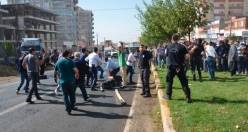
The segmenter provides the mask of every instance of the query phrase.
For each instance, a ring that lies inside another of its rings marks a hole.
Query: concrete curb
[[[163,127],[164,132],[176,132],[174,128],[173,127],[172,118],[170,112],[170,110],[167,105],[167,101],[164,99],[163,98],[164,93],[163,92],[162,86],[160,82],[160,79],[158,77],[157,71],[153,71],[153,74],[155,82],[157,93],[157,95],[160,107],[162,119]]]
[[[115,89],[115,92],[118,98],[122,105],[126,105],[126,101],[122,98],[121,94],[120,94],[118,89]]]

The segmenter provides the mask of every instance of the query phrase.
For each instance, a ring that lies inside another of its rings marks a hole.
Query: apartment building
[[[2,42],[3,41],[5,37],[4,36],[4,29],[9,28],[11,28],[9,26],[5,25],[3,25],[2,14],[7,13],[8,13],[8,11],[1,8],[1,1],[0,3],[0,42]]]
[[[93,18],[94,14],[89,10],[85,10],[80,7],[77,7],[76,10],[77,30],[78,43],[81,43],[82,41],[83,46],[87,45],[87,46],[91,44],[93,41],[94,35],[93,37],[94,31],[93,33],[94,26],[93,28],[94,22],[93,23],[94,19],[94,16]]]
[[[78,0],[7,0],[8,4],[11,4],[28,3],[44,9],[49,10],[54,13],[57,14],[55,21],[59,23],[59,25],[56,25],[56,31],[58,31],[59,32],[56,37],[57,37],[57,46],[60,47],[65,44],[63,43],[69,43],[74,44],[77,39],[76,34],[76,25],[75,8],[77,3],[78,5]]]

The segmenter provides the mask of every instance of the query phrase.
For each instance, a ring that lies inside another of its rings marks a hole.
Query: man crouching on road
[[[58,74],[59,74],[60,80],[60,82],[59,82],[62,88],[64,98],[64,102],[68,116],[69,115],[71,114],[71,110],[74,110],[78,108],[76,107],[75,106],[75,83],[76,79],[79,79],[79,73],[77,68],[76,67],[75,63],[69,58],[70,56],[70,51],[67,50],[63,52],[63,58],[59,59],[55,66],[55,73]],[[70,97],[70,101],[69,102],[68,96]]]

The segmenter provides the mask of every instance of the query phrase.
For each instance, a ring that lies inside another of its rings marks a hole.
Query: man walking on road
[[[87,101],[88,99],[87,90],[86,92],[85,86],[85,82],[86,64],[85,60],[81,59],[80,58],[80,52],[76,52],[74,53],[75,59],[74,57],[73,61],[75,64],[79,72],[79,79],[76,80],[75,89],[75,93],[76,91],[77,86],[79,86],[80,89],[82,93],[84,100]],[[75,100],[76,102],[76,99]]]
[[[188,86],[188,80],[186,76],[186,74],[184,70],[185,65],[184,64],[185,59],[187,60],[189,57],[188,51],[185,46],[179,43],[180,37],[178,34],[174,34],[172,37],[172,44],[169,45],[167,49],[166,55],[168,58],[169,63],[168,66],[168,70],[166,78],[167,85],[166,92],[167,95],[163,96],[164,99],[171,100],[172,92],[173,79],[175,75],[177,75],[180,81],[184,92],[186,96],[186,101],[189,103],[193,102],[192,101],[190,94],[190,90]],[[196,49],[199,47],[195,46],[191,49],[190,54],[194,53],[195,49]]]
[[[43,58],[40,62],[35,56],[36,54],[36,50],[33,48],[29,48],[29,55],[28,55],[25,57],[23,62],[22,65],[26,70],[27,68],[28,76],[32,81],[32,87],[30,91],[26,100],[26,102],[30,102],[28,103],[32,104],[35,102],[30,99],[32,99],[32,95],[34,91],[35,93],[35,97],[36,95],[37,100],[41,100],[42,99],[39,95],[37,86],[38,76],[38,66],[42,64],[46,59],[46,58],[44,55]]]
[[[90,69],[88,65],[88,62],[86,62],[87,66],[86,64],[85,72],[87,76],[86,77],[86,84],[87,88],[89,85],[89,81],[91,76],[91,72],[88,70]],[[88,57],[89,52],[86,48],[82,48],[82,54],[80,55],[80,59],[86,60],[84,59],[87,57]]]
[[[58,53],[57,49],[54,49],[52,55],[50,57],[50,64],[54,66],[55,66],[56,62],[57,62],[59,57],[59,53]],[[57,76],[58,75],[54,74],[54,80],[56,84],[57,82]]]
[[[63,52],[63,58],[59,59],[55,66],[55,73],[58,74],[59,74],[61,87],[62,87],[64,102],[66,109],[67,114],[69,115],[71,114],[71,110],[74,110],[78,108],[76,107],[75,106],[75,83],[76,79],[79,79],[79,73],[77,68],[75,64],[70,58],[70,51],[67,50]],[[69,95],[70,99],[69,101],[68,97]]]
[[[98,52],[98,48],[94,47],[94,52],[92,52],[92,53],[88,55],[89,56],[85,58],[85,61],[89,61],[89,65],[92,76],[91,74],[92,78],[91,89],[91,91],[95,91],[96,90],[95,87],[97,84],[96,85],[97,81],[97,71],[98,73],[97,66],[96,68],[98,62],[102,63],[106,63],[100,58],[99,57],[97,53]]]
[[[119,88],[125,88],[127,84],[126,79],[126,75],[127,71],[126,73],[127,70],[126,57],[124,49],[123,42],[119,42],[118,45],[118,61],[120,68],[122,79],[123,83],[122,81],[122,86]],[[114,48],[111,42],[111,47],[116,50],[115,46]]]
[[[26,93],[30,92],[28,90],[29,84],[29,80],[27,72],[26,68],[25,70],[24,67],[22,65],[23,61],[27,54],[25,53],[24,52],[22,56],[19,60],[19,66],[18,70],[20,74],[21,80],[19,85],[16,91],[16,94],[19,94],[19,91],[22,86],[23,85],[25,80],[26,80],[26,85],[24,89],[25,89],[25,93]]]
[[[141,95],[143,95],[143,97],[151,97],[150,90],[149,82],[150,78],[150,68],[149,61],[151,61],[155,68],[155,63],[152,57],[152,56],[149,51],[145,50],[144,45],[140,45],[139,50],[140,51],[138,55],[138,66],[140,69],[140,75],[142,83],[142,91]]]

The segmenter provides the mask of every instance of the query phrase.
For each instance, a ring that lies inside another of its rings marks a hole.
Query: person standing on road
[[[29,90],[28,86],[29,88],[29,80],[28,76],[27,71],[22,65],[23,61],[27,54],[28,53],[23,53],[22,57],[19,59],[19,69],[18,70],[20,74],[21,80],[19,85],[17,89],[16,90],[16,94],[19,94],[19,92],[21,88],[24,83],[25,79],[26,81],[26,85],[24,89],[25,91],[25,93],[29,93],[28,89]]]
[[[134,57],[135,51],[136,50],[132,49],[130,54],[128,55],[127,62],[127,76],[130,72],[129,79],[129,84],[135,84],[135,81],[134,83],[132,79],[133,73],[133,66],[136,62],[136,58]]]
[[[126,57],[124,49],[123,42],[119,42],[118,45],[118,61],[120,68],[122,79],[122,86],[119,88],[125,88],[127,84],[126,79],[127,74],[126,76],[127,71],[126,73],[127,70]],[[116,50],[115,46],[114,48],[111,42],[111,47]]]
[[[155,63],[150,52],[146,50],[145,49],[144,45],[140,45],[139,49],[140,51],[138,55],[138,66],[140,69],[140,75],[142,83],[142,91],[141,95],[143,95],[143,97],[151,97],[150,90],[149,82],[150,78],[150,67],[149,62],[151,61],[154,66],[155,70],[156,69],[155,67]]]
[[[55,66],[55,70],[54,73],[59,74],[59,78],[60,76],[59,82],[62,88],[63,94],[64,102],[66,109],[67,114],[69,115],[71,114],[71,110],[74,110],[78,108],[76,107],[75,106],[75,83],[76,79],[79,79],[79,72],[75,64],[70,58],[70,51],[66,50],[63,53],[63,58],[59,59]],[[70,99],[69,101],[68,97],[69,95]]]
[[[37,85],[38,77],[38,66],[42,64],[47,59],[44,55],[43,58],[40,62],[36,57],[36,50],[33,48],[29,48],[29,55],[28,55],[25,57],[23,62],[22,65],[25,68],[23,69],[27,69],[28,75],[28,76],[32,81],[32,87],[30,91],[26,100],[26,102],[30,102],[28,103],[32,104],[35,102],[33,101],[32,100],[32,96],[33,92],[34,92],[37,99],[37,100],[41,100],[42,99],[39,94],[38,91]]]
[[[82,93],[84,100],[87,101],[89,97],[88,96],[87,92],[85,88],[85,77],[86,69],[85,71],[86,67],[86,63],[84,59],[80,59],[80,52],[76,52],[74,53],[75,59],[74,57],[73,61],[75,64],[79,72],[79,79],[76,80],[75,87],[75,91],[76,93],[76,89],[78,85]],[[76,102],[76,99],[75,100]]]
[[[85,58],[85,61],[89,61],[89,65],[91,74],[91,81],[92,79],[91,87],[91,91],[95,91],[96,90],[95,87],[97,84],[96,85],[97,81],[97,73],[98,71],[96,65],[97,67],[97,62],[104,63],[106,63],[101,59],[100,59],[97,53],[98,52],[98,48],[94,47],[94,53],[93,51],[90,55],[89,53],[89,56]]]
[[[50,64],[54,66],[55,66],[57,61],[58,61],[59,55],[58,51],[56,50],[58,49],[54,49],[51,56],[50,57]],[[56,84],[57,82],[57,76],[58,75],[54,74],[54,80]]]
[[[104,78],[103,75],[104,71],[102,67],[101,68],[101,63],[97,62],[97,71],[100,71],[100,77],[98,78],[103,79]],[[102,54],[100,53],[98,53],[99,58],[103,59],[102,58]]]
[[[87,87],[91,86],[89,85],[89,81],[91,77],[91,71],[90,73],[89,68],[90,70],[89,65],[87,60],[86,65],[85,71],[86,75],[86,85]],[[86,56],[87,58],[89,53],[88,49],[84,48],[82,48],[82,54],[80,55],[80,59],[81,59],[85,60]]]
[[[168,57],[168,61],[169,61],[167,74],[166,79],[167,86],[166,89],[166,95],[163,96],[164,99],[171,100],[172,92],[173,78],[174,78],[176,74],[180,81],[184,92],[186,96],[186,101],[189,103],[193,102],[192,101],[190,93],[190,89],[188,86],[188,80],[185,73],[184,68],[185,67],[184,62],[186,58],[186,61],[189,57],[189,53],[185,46],[179,43],[180,37],[178,34],[174,34],[172,37],[172,43],[168,46],[166,56]],[[198,46],[194,46],[190,52],[191,55],[197,47]]]
[[[237,67],[237,63],[239,58],[237,48],[233,41],[234,40],[230,40],[230,46],[231,44],[230,49],[228,55],[228,63],[230,66],[230,70],[231,76],[232,76],[236,75]]]

